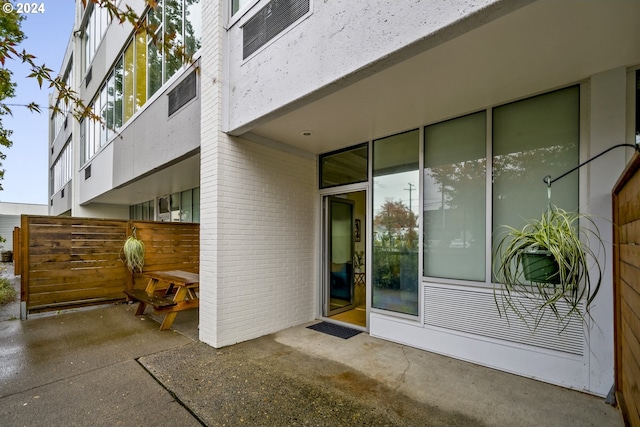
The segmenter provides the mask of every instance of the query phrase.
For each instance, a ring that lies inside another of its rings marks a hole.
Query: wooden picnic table
[[[170,270],[168,271],[153,271],[143,273],[150,279],[145,290],[136,289],[125,292],[130,298],[139,302],[135,315],[142,315],[147,305],[153,305],[154,313],[166,315],[165,316],[159,330],[165,330],[171,328],[178,311],[199,307],[199,301],[197,293],[199,285],[199,274],[180,270]]]

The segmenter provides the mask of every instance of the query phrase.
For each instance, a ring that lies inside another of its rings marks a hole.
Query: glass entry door
[[[335,197],[327,197],[325,207],[326,218],[325,253],[325,301],[324,316],[330,316],[354,308],[354,271],[353,267],[354,249],[354,201]]]

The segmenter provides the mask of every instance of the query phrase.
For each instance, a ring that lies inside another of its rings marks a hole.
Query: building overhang
[[[528,96],[584,81],[594,74],[620,67],[637,67],[640,63],[640,25],[636,22],[640,12],[640,3],[631,1],[572,1],[542,0],[516,10],[440,44],[405,59],[342,87],[339,82],[326,89],[326,95],[316,92],[295,101],[295,108],[288,104],[262,117],[231,130],[230,134],[240,136],[249,132],[253,137],[279,142],[309,153],[317,154],[338,149]]]

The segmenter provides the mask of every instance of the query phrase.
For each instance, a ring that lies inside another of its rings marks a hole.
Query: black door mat
[[[341,338],[346,339],[350,338],[362,332],[362,331],[339,325],[327,322],[321,322],[316,324],[308,326],[307,328],[331,335],[337,337]]]

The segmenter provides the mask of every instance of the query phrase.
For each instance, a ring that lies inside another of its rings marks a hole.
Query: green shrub
[[[16,300],[17,293],[11,282],[6,278],[0,278],[0,304],[2,305],[7,304],[12,302]]]

